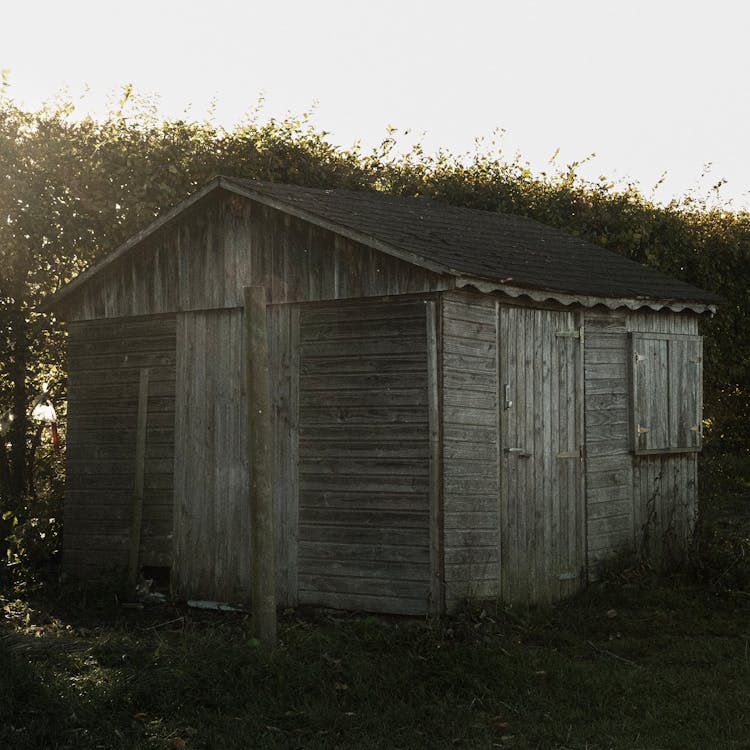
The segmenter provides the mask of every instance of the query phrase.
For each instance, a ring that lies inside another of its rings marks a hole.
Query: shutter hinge
[[[645,360],[645,356],[637,353],[635,353],[634,357],[636,364]]]
[[[640,425],[641,424],[637,425],[637,430],[638,434],[644,434],[650,432],[650,428],[642,426]]]

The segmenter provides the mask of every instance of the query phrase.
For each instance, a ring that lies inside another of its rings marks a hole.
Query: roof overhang
[[[516,286],[500,281],[460,276],[456,280],[456,288],[472,287],[483,293],[489,294],[499,292],[514,298],[524,297],[536,302],[553,302],[565,305],[578,305],[589,308],[601,305],[613,310],[624,308],[632,310],[647,308],[655,311],[666,310],[677,312],[689,310],[698,314],[714,314],[717,309],[716,305],[697,302],[653,299],[649,298],[615,298],[565,293],[555,290],[530,289]]]
[[[201,189],[165,213],[99,261],[82,272],[54,293],[37,308],[40,312],[48,312],[53,310],[65,299],[77,291],[94,277],[132,251],[135,247],[166,226],[219,187],[220,178],[214,178]]]

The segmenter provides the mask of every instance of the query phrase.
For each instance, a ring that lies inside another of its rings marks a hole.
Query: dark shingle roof
[[[603,303],[612,308],[623,306],[681,309],[688,307],[699,312],[723,300],[717,295],[698,288],[564,232],[520,216],[450,206],[427,199],[396,196],[375,191],[323,190],[220,176],[215,179],[53,294],[39,308],[50,311],[113,263],[127,255],[144,240],[220,187],[295,215],[429,270],[457,277],[457,286],[474,286],[483,291],[501,290],[512,296],[526,295],[536,300],[553,299],[567,304],[578,301],[588,306]]]
[[[377,192],[356,192],[342,189],[324,190],[222,177],[222,184],[267,196],[298,210],[318,217],[392,247],[432,268],[437,266],[450,273],[527,289],[555,291],[569,294],[611,298],[651,299],[714,304],[721,301],[720,297],[569,234],[524,217],[445,205],[429,199],[401,197]]]

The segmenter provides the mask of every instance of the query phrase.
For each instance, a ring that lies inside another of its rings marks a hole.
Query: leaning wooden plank
[[[130,587],[134,588],[137,583],[142,520],[144,491],[145,457],[147,426],[149,386],[149,368],[144,368],[140,373],[138,404],[135,465],[135,484],[133,498],[133,506],[130,537],[128,580]]]

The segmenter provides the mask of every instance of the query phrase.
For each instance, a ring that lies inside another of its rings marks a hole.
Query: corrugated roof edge
[[[621,298],[581,295],[565,294],[555,290],[531,289],[516,287],[505,284],[497,284],[481,279],[466,277],[460,277],[456,279],[456,288],[472,287],[485,294],[499,292],[514,298],[525,297],[535,302],[555,302],[566,306],[577,305],[588,308],[601,305],[613,310],[623,308],[634,310],[646,308],[656,311],[665,309],[675,312],[689,310],[699,314],[715,314],[717,306],[712,304],[678,300],[651,298]]]
[[[245,180],[240,184],[230,177],[216,176],[198,191],[168,211],[95,264],[87,269],[55,292],[36,309],[41,312],[49,312],[107,267],[127,254],[147,238],[173,221],[216,189],[224,189],[302,219],[407,262],[437,273],[455,276],[459,287],[473,287],[484,293],[501,292],[512,297],[525,297],[537,302],[552,301],[565,305],[578,304],[587,307],[602,305],[611,309],[625,308],[632,309],[649,308],[654,310],[667,309],[678,312],[686,309],[697,313],[716,312],[716,304],[698,301],[649,298],[614,298],[566,293],[557,290],[515,286],[499,280],[465,276],[458,271],[413,253],[406,252],[378,239],[309,211],[289,204],[278,198],[265,193],[257,182],[250,190]],[[717,294],[707,293],[711,298],[721,301]]]

